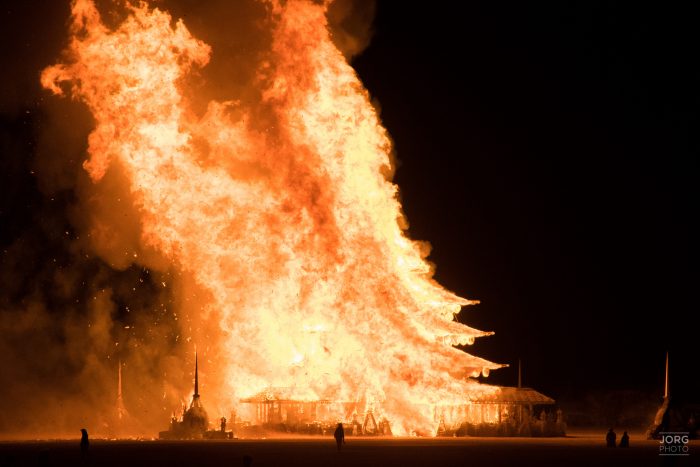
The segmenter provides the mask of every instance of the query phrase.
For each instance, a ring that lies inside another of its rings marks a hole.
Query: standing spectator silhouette
[[[613,449],[616,445],[616,435],[612,428],[610,428],[606,435],[606,444],[608,448],[612,447]]]
[[[627,432],[628,431],[624,431],[623,435],[622,435],[620,440],[619,447],[624,448],[628,448],[629,446],[629,436]]]
[[[344,429],[342,423],[338,423],[337,427],[334,433],[334,437],[336,441],[338,450],[339,451],[341,450],[341,446],[344,442],[345,444],[344,433]]]
[[[87,430],[84,428],[80,430],[82,434],[80,444],[81,453],[81,457],[82,459],[86,459],[88,454],[89,445],[88,434]]]

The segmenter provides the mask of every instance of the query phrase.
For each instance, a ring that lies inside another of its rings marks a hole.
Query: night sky
[[[431,241],[438,282],[463,295],[483,302],[462,312],[461,321],[497,334],[479,340],[471,349],[477,354],[505,364],[523,360],[523,383],[555,396],[580,395],[588,391],[635,389],[662,394],[664,351],[671,351],[672,393],[698,400],[700,393],[698,369],[698,327],[690,323],[697,310],[696,230],[690,223],[698,215],[698,49],[700,38],[689,11],[670,7],[623,6],[614,2],[553,2],[535,7],[526,2],[508,6],[492,2],[464,2],[463,11],[379,2],[372,45],[353,63],[373,96],[380,102],[382,120],[394,139],[399,162],[397,177],[412,237]],[[494,371],[488,381],[515,385],[518,372],[514,368]]]
[[[698,213],[698,30],[691,12],[673,7],[622,6],[613,2],[557,2],[536,5],[465,1],[461,11],[420,3],[379,1],[377,7],[372,43],[352,63],[381,110],[381,119],[394,140],[398,165],[396,177],[412,238],[430,241],[437,282],[465,297],[482,300],[482,304],[465,309],[459,317],[465,324],[497,333],[480,340],[468,351],[496,362],[512,364],[523,359],[523,383],[556,398],[575,398],[595,391],[632,390],[662,396],[664,352],[671,351],[672,392],[685,400],[699,400],[698,329],[690,320],[697,312],[696,228],[690,225]],[[0,114],[2,159],[1,166],[0,246],[3,250],[1,312],[26,302],[36,286],[25,283],[50,274],[50,260],[70,257],[65,236],[75,236],[69,215],[57,215],[73,202],[71,190],[41,186],[33,172],[41,129],[44,92],[38,88],[39,70],[55,62],[66,38],[67,5],[26,1],[19,7],[3,7],[0,27],[3,69]],[[487,382],[516,385],[516,367],[493,372]],[[31,247],[25,263],[12,254],[23,241]],[[106,266],[94,264],[92,274]]]

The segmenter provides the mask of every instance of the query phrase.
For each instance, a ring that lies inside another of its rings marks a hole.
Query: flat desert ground
[[[490,467],[507,466],[589,466],[594,467],[617,466],[700,466],[700,442],[691,440],[688,457],[659,457],[659,445],[657,441],[643,439],[641,435],[631,435],[631,448],[605,448],[604,432],[572,434],[565,438],[349,438],[339,453],[332,438],[258,439],[241,439],[222,441],[91,440],[88,459],[81,459],[78,436],[73,440],[23,441],[0,441],[0,466],[117,466],[121,467],[156,466],[189,466],[214,467],[243,466],[246,454],[253,459],[252,466],[351,466],[355,467],[376,466],[380,467],[399,466],[486,466]]]

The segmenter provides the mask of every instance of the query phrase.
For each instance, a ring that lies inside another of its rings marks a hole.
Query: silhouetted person
[[[627,432],[625,431],[624,431],[622,436],[621,437],[619,445],[619,447],[624,448],[630,447],[629,446],[629,436]]]
[[[226,428],[226,423],[227,421],[225,417],[222,417],[220,420],[220,426],[221,432],[225,432]]]
[[[612,447],[613,449],[616,445],[616,434],[613,430],[613,428],[610,428],[606,435],[606,443],[607,447]]]
[[[342,423],[338,423],[337,427],[334,433],[334,437],[336,441],[338,450],[339,451],[341,450],[341,446],[344,442],[345,444],[344,433],[344,429]]]
[[[80,443],[81,455],[83,459],[87,457],[88,453],[89,445],[88,434],[87,430],[84,428],[80,430],[82,434]]]
[[[253,461],[252,457],[248,455],[244,455],[243,458],[243,463],[244,467],[251,467],[253,462]]]

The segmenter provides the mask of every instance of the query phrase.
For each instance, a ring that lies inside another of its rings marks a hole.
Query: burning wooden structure
[[[275,431],[304,433],[311,434],[325,434],[332,433],[339,421],[345,425],[345,431],[347,435],[363,435],[367,436],[384,435],[392,435],[388,420],[382,416],[378,422],[372,410],[364,411],[358,411],[358,403],[316,398],[312,391],[295,388],[275,388],[271,387],[251,397],[242,399],[242,403],[252,405],[253,424]]]
[[[314,423],[321,419],[326,418],[328,406],[332,402],[328,400],[318,399],[311,393],[293,388],[275,388],[271,387],[251,397],[242,399],[242,403],[251,404],[254,408],[255,416],[254,423],[261,425],[275,425],[284,424],[293,425]]]
[[[562,412],[554,409],[555,400],[531,388],[515,387],[499,387],[495,392],[469,398],[464,404],[440,407],[435,410],[435,432],[418,434],[430,436],[564,436],[566,429]],[[311,393],[290,388],[269,388],[251,397],[240,400],[245,404],[251,404],[252,424],[267,430],[312,434],[330,434],[337,423],[343,422],[347,435],[375,436],[392,434],[390,423],[385,417],[375,415],[373,410],[361,411],[356,402],[343,402],[314,398]]]
[[[95,126],[88,139],[89,158],[82,164],[99,194],[121,203],[110,188],[116,180],[132,207],[144,251],[152,251],[182,273],[182,288],[196,287],[205,302],[181,307],[191,322],[203,310],[217,310],[196,326],[182,329],[197,340],[206,338],[220,382],[212,385],[212,396],[231,404],[229,383],[250,384],[235,393],[256,394],[262,380],[289,387],[314,387],[316,395],[272,388],[242,401],[253,406],[255,424],[285,427],[321,427],[342,421],[361,434],[434,434],[438,426],[509,426],[513,419],[526,430],[537,406],[554,402],[531,390],[482,385],[474,379],[502,366],[458,349],[492,333],[471,328],[455,318],[464,306],[479,303],[447,291],[434,280],[426,243],[410,240],[394,182],[393,144],[357,74],[335,43],[328,19],[330,2],[289,0],[265,9],[266,19],[253,22],[263,29],[265,49],[249,55],[266,59],[250,64],[251,80],[242,89],[236,86],[207,103],[199,73],[213,56],[213,47],[194,36],[183,22],[144,1],[128,8],[122,22],[111,27],[103,22],[95,0],[72,1],[71,37],[60,62],[43,70],[40,83],[57,96],[69,94],[91,112]],[[198,392],[197,370],[191,404],[160,438],[203,438],[212,433]],[[336,394],[339,387],[356,402],[328,401],[318,395]],[[122,217],[105,213],[115,227],[121,227]],[[362,401],[386,400],[384,408]]]
[[[561,410],[554,410],[555,400],[531,388],[515,387],[500,387],[497,392],[480,396],[470,401],[466,408],[466,413],[459,427],[454,427],[452,433],[445,426],[445,435],[451,434],[466,436],[564,436],[566,428]]]
[[[522,371],[520,361],[518,361],[518,387],[499,387],[494,391],[470,395],[468,403],[460,406],[442,408],[439,412],[437,436],[565,436],[566,428],[562,411],[555,408],[555,400],[533,389],[522,386]]]

